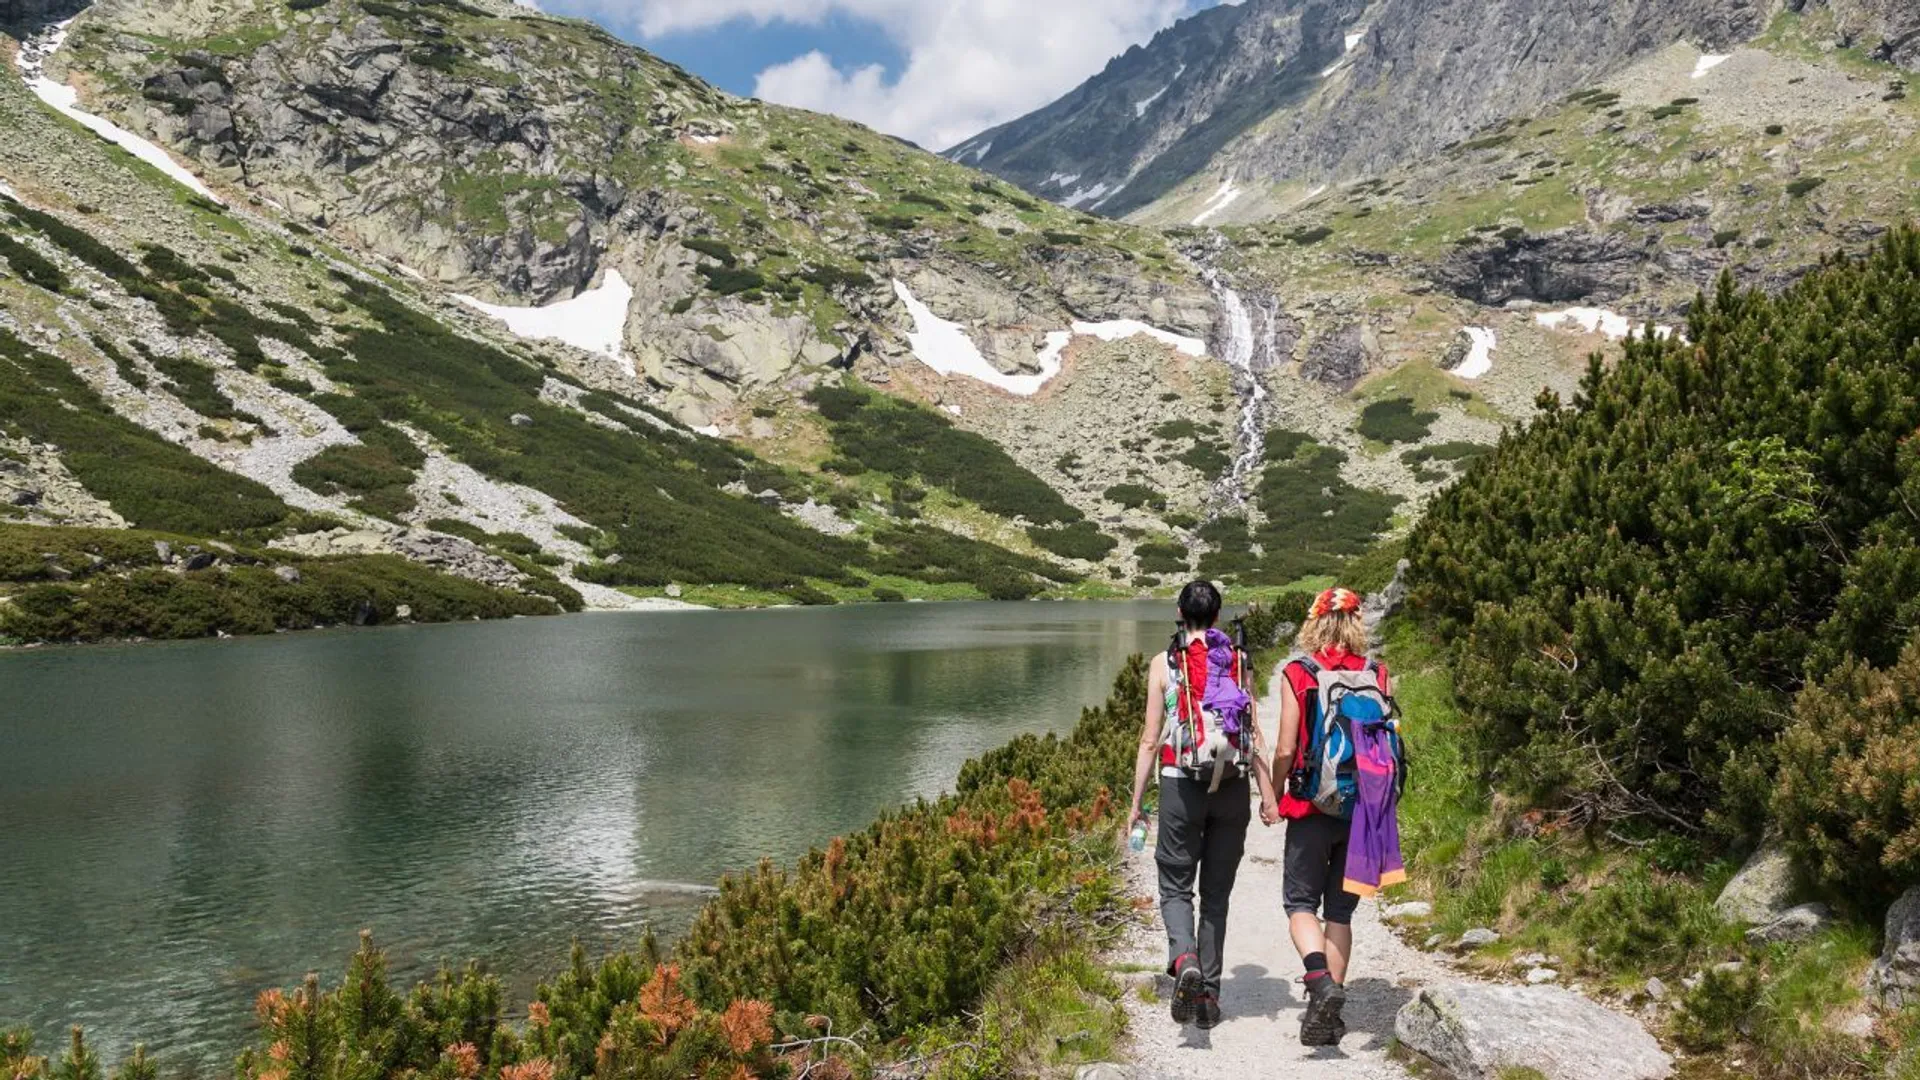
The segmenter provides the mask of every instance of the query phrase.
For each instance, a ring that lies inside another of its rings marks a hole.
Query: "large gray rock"
[[[1729,882],[1715,902],[1715,911],[1730,923],[1764,926],[1776,920],[1790,908],[1795,884],[1791,861],[1784,848],[1770,840],[1758,850]]]
[[[1824,904],[1810,903],[1790,908],[1771,921],[1751,928],[1746,935],[1747,942],[1756,945],[1774,943],[1806,941],[1832,924],[1831,911]]]
[[[1395,1035],[1403,1045],[1429,1058],[1459,1080],[1496,1080],[1504,1069],[1532,1068],[1551,1080],[1661,1080],[1672,1075],[1672,1060],[1638,1023],[1564,989],[1544,986],[1526,987],[1454,984],[1424,988],[1396,1017]]]
[[[1868,970],[1866,990],[1887,1009],[1900,1009],[1920,1002],[1920,887],[1915,887],[1904,894],[1889,911],[1886,919],[1885,942],[1882,954]]]

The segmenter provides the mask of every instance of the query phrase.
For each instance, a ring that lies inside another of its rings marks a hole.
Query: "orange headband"
[[[1315,600],[1309,610],[1308,617],[1314,620],[1335,612],[1353,612],[1359,610],[1361,603],[1361,597],[1348,589],[1337,587],[1323,591]]]

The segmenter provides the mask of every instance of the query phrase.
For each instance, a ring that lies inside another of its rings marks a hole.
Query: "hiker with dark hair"
[[[1251,819],[1251,781],[1259,787],[1264,819],[1278,805],[1254,703],[1246,691],[1248,661],[1243,647],[1216,628],[1223,600],[1218,589],[1208,581],[1195,581],[1183,588],[1178,600],[1179,628],[1166,652],[1153,658],[1149,669],[1147,707],[1136,765],[1128,830],[1144,829],[1143,797],[1148,778],[1158,772],[1160,822],[1156,850],[1161,910],[1169,942],[1169,974],[1176,980],[1171,1009],[1174,1021],[1211,1029],[1222,1019],[1219,1002],[1228,907]],[[1200,900],[1197,923],[1194,902],[1196,884]]]
[[[1309,1046],[1335,1046],[1347,1031],[1342,1016],[1348,965],[1353,948],[1352,919],[1361,897],[1405,880],[1395,814],[1406,767],[1389,676],[1383,665],[1366,657],[1369,642],[1358,594],[1341,587],[1318,594],[1298,634],[1296,655],[1283,665],[1275,770],[1290,769],[1276,815],[1286,819],[1283,893],[1291,937],[1304,963],[1307,1006],[1302,1018],[1301,1042]],[[1262,820],[1273,823],[1265,807]]]

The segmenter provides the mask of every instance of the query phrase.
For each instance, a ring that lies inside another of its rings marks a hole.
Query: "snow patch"
[[[1366,35],[1367,30],[1364,28],[1347,33],[1344,38],[1344,51],[1349,54],[1355,50]]]
[[[1636,324],[1628,317],[1607,309],[1584,307],[1572,307],[1565,310],[1536,314],[1536,323],[1548,329],[1562,329],[1577,325],[1587,333],[1599,333],[1614,341],[1633,335],[1637,329]],[[1653,334],[1658,338],[1672,337],[1676,332],[1672,326],[1656,325]]]
[[[1177,81],[1184,73],[1187,69],[1187,65],[1182,63],[1177,66],[1175,73],[1171,76],[1172,81]]]
[[[516,336],[529,339],[556,339],[586,351],[598,353],[615,359],[629,376],[635,375],[634,363],[623,349],[624,330],[634,291],[617,269],[608,269],[601,287],[581,293],[570,299],[535,308],[492,305],[462,294],[455,294],[456,300],[505,323]]]
[[[711,424],[692,428],[691,429],[694,433],[711,438],[717,438],[721,437],[721,431],[718,425]]]
[[[148,164],[191,191],[216,203],[225,204],[200,179],[182,166],[160,147],[146,139],[78,107],[78,91],[74,88],[51,80],[39,73],[40,67],[36,63],[33,74],[26,78],[28,87],[45,103]],[[40,57],[42,63],[52,50]]]
[[[3,180],[0,180],[0,194],[8,198],[18,200],[17,194],[13,188]]]
[[[981,161],[992,150],[993,144],[990,140],[973,152],[975,162]]]
[[[1226,209],[1244,193],[1234,185],[1230,179],[1223,182],[1220,188],[1208,201],[1199,215],[1190,223],[1194,226],[1200,226]]]
[[[1101,206],[1110,201],[1126,189],[1127,184],[1123,182],[1091,204],[1091,209],[1097,209]]]
[[[1099,323],[1073,322],[1071,331],[1072,335],[1095,337],[1108,343],[1143,335],[1170,346],[1182,353],[1195,358],[1206,356],[1206,343],[1199,339],[1163,330],[1135,320],[1114,320]]]
[[[686,136],[688,142],[698,145],[711,145],[716,144],[722,141],[722,136],[710,134],[690,134]]]
[[[1083,188],[1077,189],[1063,200],[1063,205],[1072,209],[1079,209],[1082,204],[1092,200],[1097,200],[1108,193],[1108,185],[1103,181],[1090,188]]]
[[[1042,371],[1037,375],[1010,375],[1000,372],[989,364],[960,325],[940,318],[914,296],[906,284],[895,278],[893,284],[896,295],[907,308],[914,321],[915,329],[908,336],[915,357],[943,376],[961,375],[983,382],[1019,396],[1032,396],[1060,371],[1059,350],[1053,350],[1051,334],[1048,352],[1042,353]]]
[[[1723,63],[1731,57],[1725,55],[1702,55],[1697,61],[1691,76],[1694,79],[1700,79],[1713,69]]]
[[[1078,180],[1082,174],[1066,174],[1058,172],[1053,172],[1045,183],[1064,188]]]
[[[1451,373],[1461,378],[1471,380],[1480,378],[1491,370],[1493,350],[1497,347],[1497,338],[1493,329],[1480,327],[1464,327],[1464,331],[1473,343],[1467,357]]]
[[[1134,103],[1136,118],[1143,117],[1146,111],[1170,89],[1170,85],[1164,86],[1144,100]]]
[[[1305,198],[1305,201],[1310,201],[1325,193],[1328,189],[1328,185],[1322,184],[1310,191]]]

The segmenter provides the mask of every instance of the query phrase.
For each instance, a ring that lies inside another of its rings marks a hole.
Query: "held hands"
[[[1260,819],[1263,825],[1270,827],[1280,821],[1280,814],[1277,800],[1269,796],[1263,796],[1260,809]]]

